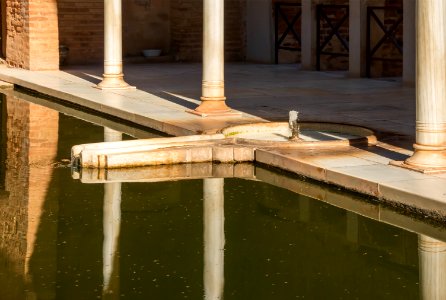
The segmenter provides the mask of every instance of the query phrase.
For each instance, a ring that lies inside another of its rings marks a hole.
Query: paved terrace
[[[390,160],[404,160],[411,152],[411,145],[414,141],[415,125],[415,109],[414,88],[401,86],[401,82],[390,80],[351,79],[338,72],[315,72],[299,71],[295,65],[278,65],[232,64],[226,65],[226,92],[229,106],[244,113],[240,116],[204,118],[185,112],[197,106],[201,91],[201,66],[197,64],[127,64],[125,68],[126,81],[138,88],[133,90],[103,91],[92,87],[101,80],[102,66],[79,66],[60,71],[36,72],[4,68],[0,68],[0,79],[85,107],[128,120],[141,125],[174,135],[188,135],[214,131],[235,124],[287,119],[289,110],[299,110],[302,121],[316,121],[337,122],[364,126],[375,130],[381,142],[375,147],[358,148],[354,147],[317,151],[281,149],[256,151],[256,160],[319,180],[335,184],[389,201],[425,211],[441,217],[446,216],[446,174],[423,174],[388,165]]]

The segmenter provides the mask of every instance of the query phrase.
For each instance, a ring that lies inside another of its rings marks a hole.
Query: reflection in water
[[[104,299],[119,299],[119,255],[118,250],[120,233],[121,219],[121,183],[106,183],[104,186],[104,197],[103,220],[104,241],[103,250],[103,275],[104,279],[103,288]],[[108,128],[104,128],[104,142],[122,141],[122,133],[116,131]]]
[[[58,147],[58,113],[47,108],[25,102],[15,97],[2,97],[2,125],[7,127],[1,130],[6,136],[2,140],[2,151],[7,150],[2,155],[5,165],[1,173],[4,174],[4,191],[0,207],[2,224],[0,226],[1,233],[0,250],[8,256],[26,282],[26,291],[27,297],[34,297],[37,292],[50,298],[54,297],[54,279],[55,275],[54,262],[55,246],[53,242],[57,233],[57,224],[46,229],[45,240],[40,241],[50,243],[37,248],[37,242],[45,211],[57,216],[58,204],[46,202],[53,172],[52,164],[56,159]],[[38,264],[44,264],[46,273],[44,277],[48,282],[43,286],[39,285],[41,278],[33,277],[33,267]],[[39,251],[45,251],[48,256],[42,257],[35,256]],[[10,295],[11,300],[17,296]]]
[[[205,300],[216,300],[223,299],[224,279],[224,247],[225,243],[224,228],[224,179],[216,178],[203,180],[203,195],[204,201],[203,205],[204,223],[204,278]]]
[[[446,243],[444,242],[433,239],[424,235],[419,235],[419,244],[420,286],[422,299],[427,300],[437,300],[446,299]]]
[[[315,187],[292,180],[286,181],[268,181],[284,184],[299,194],[260,182],[235,179],[213,179],[151,183],[127,183],[85,184],[72,180],[69,168],[55,168],[51,163],[68,157],[72,145],[122,138],[120,133],[92,125],[10,97],[7,107],[6,153],[5,188],[0,191],[0,299],[87,299],[108,298],[139,299],[201,299],[204,293],[206,299],[277,299],[417,299],[420,292],[424,299],[444,299],[445,244],[427,237],[434,236],[441,240],[445,230],[418,223],[410,229],[424,235],[417,235],[312,199],[301,194],[322,194]],[[327,202],[359,207],[357,202],[323,191]],[[268,173],[258,167],[255,174],[257,179],[268,180]],[[359,210],[372,216],[376,208],[368,204]],[[379,211],[378,218],[386,217]]]

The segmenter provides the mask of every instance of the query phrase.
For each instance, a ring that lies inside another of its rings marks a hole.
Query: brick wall
[[[35,70],[50,70],[57,69],[59,64],[58,45],[58,33],[57,10],[56,0],[6,0],[6,24],[7,44],[6,51],[7,63],[11,66]]]
[[[104,0],[58,0],[58,9],[60,44],[69,47],[69,52],[66,63],[71,64],[78,64],[98,62],[103,61],[103,52],[104,44],[103,40],[104,30]]]
[[[29,37],[28,39],[29,29],[27,19],[29,6],[28,5],[28,1],[24,0],[7,0],[6,4],[6,26],[7,40],[6,51],[7,63],[11,66],[25,68],[29,66]],[[20,51],[16,50],[20,49]]]
[[[34,70],[57,70],[59,66],[59,52],[58,48],[59,44],[58,21],[57,16],[57,0],[29,0],[29,24],[30,54],[29,69]]]
[[[171,46],[176,55],[176,59],[182,61],[202,61],[203,17],[203,5],[202,0],[171,0]],[[225,59],[228,61],[244,60],[246,47],[246,30],[245,26],[246,4],[246,0],[225,0]]]
[[[170,0],[125,0],[123,3],[123,53],[124,57],[141,55],[142,49],[161,49],[163,54],[168,54],[170,51]]]
[[[58,0],[59,18],[60,44],[68,47],[69,51],[65,63],[68,64],[77,64],[100,63],[103,61],[104,46],[104,0]],[[162,49],[163,53],[168,53],[170,50],[170,0],[122,0],[123,46],[123,57],[141,55],[142,49]]]

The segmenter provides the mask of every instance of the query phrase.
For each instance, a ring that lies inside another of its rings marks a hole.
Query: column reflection
[[[424,235],[419,235],[419,261],[420,283],[420,289],[421,299],[428,300],[446,299],[446,243],[429,237]]]
[[[119,299],[119,257],[118,252],[121,218],[121,183],[104,183],[104,190],[103,223],[103,232],[104,236],[103,247],[103,299]],[[104,142],[122,141],[122,133],[108,128],[104,128]]]
[[[225,243],[224,228],[224,179],[218,178],[204,179],[203,183],[204,187],[204,284],[205,300],[212,300],[223,299],[224,283],[224,247]]]

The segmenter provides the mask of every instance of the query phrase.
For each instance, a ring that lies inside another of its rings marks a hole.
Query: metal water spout
[[[298,114],[300,114],[296,111],[293,110],[289,112],[289,127],[291,131],[291,135],[289,138],[290,141],[297,141],[301,140],[300,135],[300,126],[298,122],[299,121]]]

